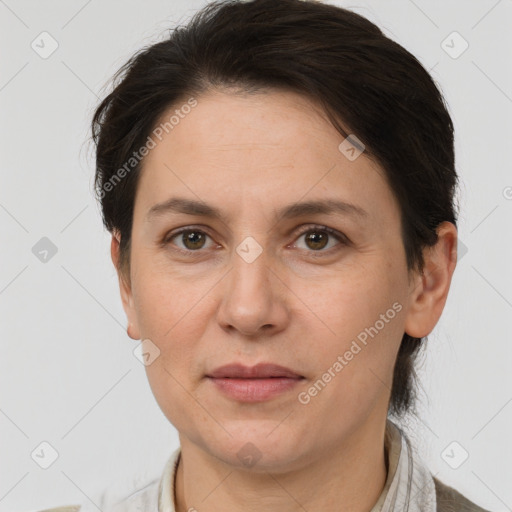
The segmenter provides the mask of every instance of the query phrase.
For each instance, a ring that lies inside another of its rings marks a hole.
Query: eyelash
[[[347,245],[351,242],[345,235],[329,227],[321,225],[311,225],[297,234],[296,239],[310,232],[324,232],[333,237],[343,246]],[[168,246],[172,240],[181,234],[189,232],[197,232],[205,235],[211,238],[209,234],[201,228],[192,226],[188,226],[172,232],[165,236],[160,245],[164,247]],[[195,250],[186,250],[175,246],[173,250],[189,256],[196,253],[200,256],[203,251],[201,249]],[[319,256],[323,253],[330,254],[332,250],[336,250],[336,246],[326,250],[320,250],[316,251],[312,250],[307,251]]]

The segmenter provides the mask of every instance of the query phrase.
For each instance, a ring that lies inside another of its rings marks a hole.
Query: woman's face
[[[197,97],[197,105],[167,132],[146,157],[135,200],[131,252],[131,284],[121,292],[134,339],[147,340],[148,358],[146,369],[151,388],[162,411],[179,432],[182,443],[188,442],[231,465],[247,463],[247,455],[264,468],[289,467],[328,453],[340,443],[381,427],[386,416],[395,359],[407,320],[413,286],[409,283],[401,231],[399,208],[381,168],[347,144],[317,108],[296,93],[280,92],[240,96],[219,92]],[[222,366],[235,363],[249,367],[268,362],[288,368],[302,378],[246,380],[206,377]],[[353,205],[328,208],[329,200]],[[328,205],[322,208],[300,206],[310,202]],[[190,206],[198,202],[204,211]],[[174,234],[185,227],[189,233]]]

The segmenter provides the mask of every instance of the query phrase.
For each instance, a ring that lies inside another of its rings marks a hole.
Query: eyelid
[[[327,233],[335,238],[339,241],[346,244],[351,242],[345,234],[327,226],[322,225],[318,224],[309,224],[297,234],[297,237],[301,236],[311,231],[323,231]],[[315,252],[321,252],[320,250]]]
[[[199,231],[203,232],[209,236],[208,228],[206,226],[198,225],[187,225],[175,229],[170,231],[165,234],[162,240],[162,243],[168,243],[171,239],[184,232],[191,231]]]

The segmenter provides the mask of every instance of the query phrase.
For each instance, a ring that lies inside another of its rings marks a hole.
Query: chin
[[[271,421],[259,421],[260,426],[255,419],[250,425],[240,420],[234,425],[227,423],[223,424],[232,437],[224,435],[220,438],[212,439],[210,436],[202,441],[203,448],[217,458],[231,466],[256,472],[277,471],[281,468],[286,471],[292,468],[303,454],[304,444],[297,437],[296,431],[292,432],[279,422]],[[296,448],[301,447],[301,452]]]

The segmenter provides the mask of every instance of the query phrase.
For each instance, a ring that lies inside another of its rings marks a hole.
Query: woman
[[[92,124],[97,151],[96,185],[106,227],[112,234],[111,250],[131,338],[141,341],[148,379],[160,408],[179,433],[180,447],[171,455],[162,477],[117,504],[104,504],[103,510],[128,511],[372,511],[480,511],[484,510],[432,476],[390,414],[400,417],[414,409],[414,357],[443,312],[457,258],[453,125],[438,88],[417,60],[365,18],[332,5],[295,0],[256,0],[249,2],[214,2],[198,13],[187,26],[176,29],[169,38],[139,52],[120,70],[116,87],[98,107]]]

